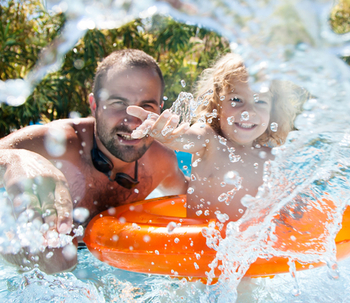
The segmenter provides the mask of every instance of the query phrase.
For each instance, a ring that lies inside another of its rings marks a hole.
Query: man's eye
[[[255,102],[255,103],[262,104],[267,104],[267,102],[263,100],[258,100],[256,101]]]
[[[144,108],[146,110],[151,111],[155,111],[155,109],[153,105],[147,104],[145,104],[141,107]]]
[[[121,100],[116,100],[110,103],[112,104],[110,105],[115,106],[126,106],[125,102]]]

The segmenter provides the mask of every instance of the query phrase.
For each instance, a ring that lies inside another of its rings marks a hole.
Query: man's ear
[[[89,102],[92,115],[95,117],[95,113],[97,105],[96,106],[96,101],[94,97],[93,93],[90,93],[89,96]]]

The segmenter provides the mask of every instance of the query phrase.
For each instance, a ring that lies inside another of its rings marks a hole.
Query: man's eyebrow
[[[128,102],[130,101],[126,98],[116,95],[108,95],[110,96],[106,99],[109,100],[119,100],[127,102]]]
[[[149,104],[149,103],[153,104],[157,106],[159,106],[159,102],[154,99],[149,99],[151,100],[145,100],[141,101],[141,105],[145,104]]]

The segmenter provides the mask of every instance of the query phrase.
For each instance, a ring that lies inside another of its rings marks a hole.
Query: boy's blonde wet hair
[[[193,119],[192,123],[203,121],[210,125],[217,134],[221,135],[220,121],[219,121],[221,114],[220,97],[223,93],[225,88],[234,89],[231,82],[236,81],[248,82],[249,74],[240,55],[229,53],[220,58],[211,68],[204,70],[196,86],[196,90],[194,95],[198,105],[199,105],[196,111],[196,115]],[[257,138],[255,144],[274,146],[280,145],[284,143],[288,134],[293,128],[293,123],[296,115],[300,113],[302,104],[306,99],[306,91],[289,81],[274,80],[270,82],[269,90],[272,96],[272,104],[269,124],[264,134]],[[270,125],[273,121],[278,124],[277,131],[275,132],[271,130]]]

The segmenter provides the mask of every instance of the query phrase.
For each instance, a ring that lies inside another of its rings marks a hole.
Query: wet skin
[[[255,196],[262,181],[263,168],[265,161],[272,159],[271,148],[265,147],[255,148],[254,140],[264,133],[269,124],[271,105],[271,100],[269,94],[260,94],[258,99],[247,83],[236,81],[230,84],[233,88],[224,90],[225,99],[220,103],[221,107],[220,125],[221,131],[220,135],[213,130],[209,124],[196,123],[190,127],[186,123],[178,125],[179,118],[166,110],[159,116],[146,112],[139,108],[133,107],[128,108],[128,113],[146,121],[134,134],[137,138],[143,134],[145,128],[150,128],[149,135],[161,142],[174,149],[192,153],[192,175],[189,184],[189,191],[187,195],[187,216],[192,217],[215,217],[216,210],[227,214],[231,220],[238,220],[246,209],[241,203],[241,198],[247,195]],[[169,127],[175,129],[165,135],[160,132]],[[227,120],[233,116],[235,123],[232,124]],[[239,160],[232,162],[233,155]],[[228,199],[223,199],[223,194],[227,195]],[[226,143],[222,144],[224,138]]]
[[[144,199],[156,188],[166,195],[185,193],[187,187],[184,176],[178,167],[176,157],[173,151],[149,137],[135,140],[130,138],[131,131],[141,124],[140,120],[127,114],[126,109],[130,104],[156,113],[160,112],[161,89],[159,77],[155,72],[141,68],[132,69],[124,67],[119,67],[108,71],[103,83],[106,98],[98,101],[98,106],[94,97],[90,95],[90,103],[93,117],[77,119],[65,119],[52,122],[45,125],[37,125],[24,128],[0,140],[0,180],[9,194],[12,203],[17,203],[13,214],[16,218],[26,209],[33,209],[35,213],[34,219],[48,224],[49,230],[68,233],[72,230],[72,208],[84,207],[89,210],[89,215],[84,222],[78,222],[85,225],[98,213],[111,207]],[[139,164],[139,184],[131,190],[122,187],[97,170],[92,164],[90,152],[93,146],[93,133],[101,135],[101,140],[96,135],[96,142],[99,149],[107,156],[114,166],[112,174],[120,172],[133,176],[136,158]],[[39,266],[48,273],[70,269],[77,260],[65,260],[56,248],[54,256],[50,259],[40,258]],[[62,155],[52,155],[45,147],[45,138],[49,132],[63,132],[65,139],[65,149]],[[24,252],[10,256],[9,261],[23,267],[23,259],[29,260],[28,266],[34,266],[29,255]],[[44,180],[45,186],[38,184],[35,193],[30,185],[38,180]],[[23,194],[30,196],[30,203],[23,208]],[[49,265],[57,260],[60,265],[54,267]],[[50,216],[41,216],[49,210]],[[46,249],[44,256],[50,250]]]

